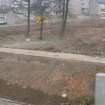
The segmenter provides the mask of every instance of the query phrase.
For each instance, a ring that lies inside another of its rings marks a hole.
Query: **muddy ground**
[[[88,105],[92,105],[94,104],[95,84],[95,76],[97,72],[105,72],[105,65],[99,64],[94,64],[81,62],[71,61],[66,61],[54,59],[38,57],[28,56],[19,55],[9,54],[0,53],[0,97],[6,98],[22,102],[24,102],[36,105],[36,104],[41,105],[51,105],[55,104],[56,105],[60,105],[64,103],[68,105],[68,104],[73,105],[81,105],[79,104]],[[68,98],[64,99],[60,96],[64,93],[68,94],[67,95],[67,97]]]
[[[36,105],[63,105],[63,103],[71,105],[78,105],[82,104],[85,105],[89,105],[94,104],[95,82],[95,76],[97,72],[105,72],[105,65],[99,64],[88,63],[72,61],[63,61],[54,59],[28,56],[9,54],[0,53],[0,96],[2,97],[33,104]],[[68,26],[64,37],[61,38],[59,32],[60,34],[60,24],[54,24],[50,25],[50,24],[45,26],[44,37],[43,41],[38,39],[39,35],[39,31],[38,27],[36,28],[34,24],[31,27],[31,36],[30,36],[32,40],[30,42],[26,42],[25,40],[26,26],[2,27],[0,27],[0,46],[3,47],[20,48],[25,49],[42,50],[58,52],[75,53],[84,54],[94,56],[105,56],[105,24],[104,20],[87,20],[89,21],[85,21],[74,23],[68,24]],[[67,99],[62,99],[61,95],[64,93],[68,94],[67,95]]]

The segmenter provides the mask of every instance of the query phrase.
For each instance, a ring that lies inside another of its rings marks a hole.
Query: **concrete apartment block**
[[[81,2],[80,1],[82,0],[71,0],[69,6],[70,12],[73,14],[77,14],[75,15],[81,14]]]
[[[90,0],[89,3],[89,14],[92,15],[97,15],[98,13],[98,5],[99,5],[97,1],[95,0]]]
[[[69,9],[72,14],[79,15],[85,14],[89,12],[89,0],[71,0],[70,2]]]

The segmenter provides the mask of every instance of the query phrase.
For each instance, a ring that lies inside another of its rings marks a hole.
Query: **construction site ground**
[[[92,62],[80,60],[68,59],[58,59],[52,57],[36,56],[20,53],[21,54],[13,53],[6,51],[0,51],[0,97],[22,102],[28,103],[36,105],[81,105],[79,104],[87,105],[94,105],[95,83],[95,77],[96,73],[101,72],[105,72],[105,68],[104,59],[102,64],[101,60],[105,55],[105,24],[104,20],[88,20],[86,21],[78,21],[67,24],[67,28],[64,36],[60,37],[60,29],[61,24],[46,24],[44,28],[45,29],[44,34],[44,40],[38,40],[39,34],[39,26],[33,25],[31,27],[31,31],[30,35],[31,41],[26,41],[26,35],[25,37],[26,31],[26,27],[25,25],[6,27],[0,27],[0,47],[19,49],[48,51],[52,52],[80,54],[87,55],[95,58],[97,56],[101,58],[96,62]],[[61,98],[62,94],[68,94],[66,99]],[[56,53],[55,56],[59,56]]]

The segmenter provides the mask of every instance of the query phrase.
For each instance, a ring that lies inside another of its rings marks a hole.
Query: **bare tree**
[[[40,35],[39,39],[42,40],[43,39],[43,35],[44,23],[44,18],[43,20],[44,11],[42,7],[40,18],[41,16],[41,20],[40,31]]]
[[[61,16],[62,21],[61,24],[62,22],[61,29],[60,36],[64,36],[66,28],[67,20],[68,16],[69,4],[70,0],[57,0],[55,1],[56,5],[56,10],[59,14],[60,18]]]
[[[27,24],[27,38],[30,34],[30,0],[28,0],[28,11]]]
[[[44,23],[44,16],[48,15],[48,12],[46,11],[49,7],[49,0],[36,0],[36,3],[35,1],[32,7],[32,11],[33,9],[35,11],[35,15],[38,15],[40,18],[40,34],[39,39],[41,39],[42,41],[43,37]]]
[[[69,2],[71,0],[64,0],[63,3],[63,11],[62,20],[62,24],[61,35],[64,36],[67,22],[68,14]]]
[[[0,4],[0,25],[4,25],[7,24],[6,15],[10,10],[10,7],[8,5],[4,4]]]

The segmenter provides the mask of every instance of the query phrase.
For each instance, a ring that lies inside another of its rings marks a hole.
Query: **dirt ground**
[[[105,72],[105,65],[100,64],[96,64],[72,61],[66,61],[54,59],[38,57],[10,54],[0,53],[0,97],[7,98],[13,100],[15,100],[21,102],[29,103],[34,105],[38,104],[39,105],[45,104],[43,105],[54,105],[52,104],[59,105],[63,105],[61,104],[68,105],[81,105],[79,104],[88,105],[92,105],[94,104],[95,84],[95,77],[96,73],[101,72]],[[60,96],[63,94],[66,93],[68,98],[64,99]]]
[[[53,59],[47,58],[47,59],[39,57],[35,57],[19,55],[8,54],[0,53],[0,97],[7,98],[14,100],[20,101],[37,105],[81,105],[79,104],[88,105],[92,105],[94,104],[95,82],[95,76],[97,72],[105,72],[105,65],[80,62],[72,61],[64,61]],[[30,42],[26,42],[25,40],[26,26],[2,27],[0,27],[0,47],[22,48],[23,49],[44,50],[49,51],[60,52],[73,53],[84,54],[94,56],[105,56],[105,24],[104,20],[87,20],[89,21],[75,22],[70,23],[67,25],[67,29],[63,38],[60,37],[60,24],[50,24],[45,26],[44,37],[43,41],[38,39],[39,35],[39,30],[37,26],[35,29],[35,25],[31,25],[31,36],[30,36],[32,40]],[[64,99],[60,96],[64,93],[68,94],[67,95],[67,99]]]
[[[39,26],[35,25],[32,25],[31,28],[31,34],[30,36],[32,40],[31,42],[26,42],[25,40],[26,26],[22,25],[24,26],[4,27],[0,28],[0,46],[7,47],[18,48],[42,50],[58,52],[75,53],[88,55],[95,56],[105,56],[105,21],[103,20],[96,20],[95,18],[95,20],[77,21],[76,22],[74,21],[70,23],[68,23],[65,35],[62,39],[60,36],[60,30],[61,26],[59,23],[55,24],[45,24],[44,29],[45,29],[44,34],[44,38],[42,41],[38,40],[39,34]]]

